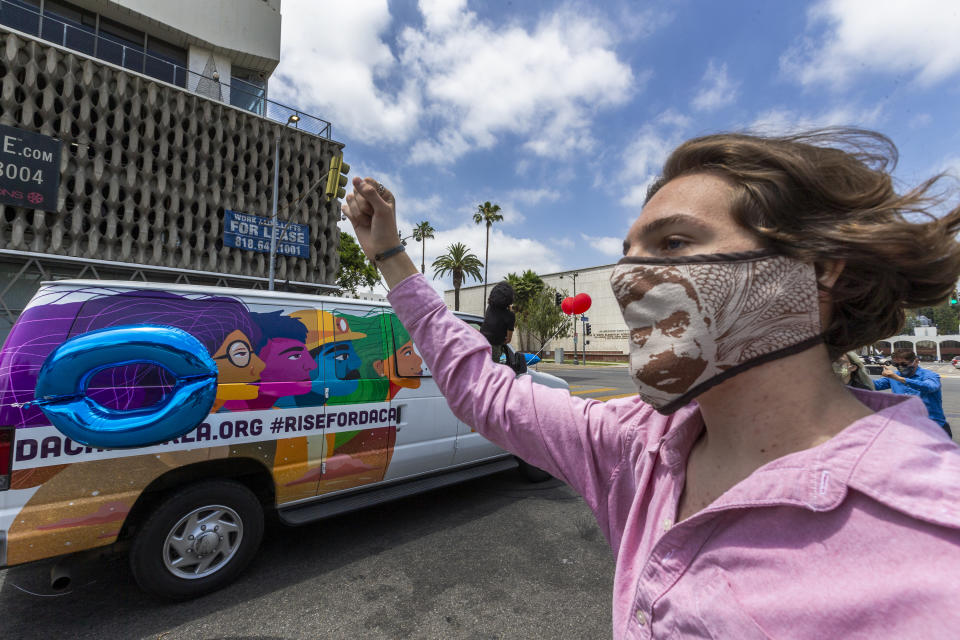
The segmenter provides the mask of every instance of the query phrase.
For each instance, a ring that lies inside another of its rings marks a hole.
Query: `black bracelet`
[[[382,262],[387,259],[393,256],[406,250],[404,245],[400,244],[379,254],[375,254],[374,261],[377,262]]]

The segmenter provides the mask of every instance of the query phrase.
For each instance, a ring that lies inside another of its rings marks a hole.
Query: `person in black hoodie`
[[[503,351],[503,345],[509,343],[512,338],[515,322],[515,316],[512,306],[514,299],[514,292],[511,286],[505,282],[501,282],[493,287],[488,297],[488,303],[480,329],[481,332],[492,346],[492,357],[494,362],[498,362]]]

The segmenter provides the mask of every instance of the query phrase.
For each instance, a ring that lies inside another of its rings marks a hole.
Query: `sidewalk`
[[[543,371],[566,370],[604,369],[624,369],[628,367],[627,363],[590,362],[589,360],[586,365],[581,364],[575,365],[568,361],[563,364],[558,364],[551,361],[542,361],[534,366],[539,370]]]

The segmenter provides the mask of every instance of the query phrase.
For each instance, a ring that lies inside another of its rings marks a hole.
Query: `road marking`
[[[620,398],[628,397],[637,395],[636,391],[631,392],[605,396],[590,398],[600,401],[605,401]]]
[[[584,389],[576,391],[571,392],[571,395],[580,395],[588,393],[599,392],[612,391],[617,389],[614,387],[610,387],[606,388],[596,388]]]
[[[570,389],[571,388],[583,388],[587,385],[568,385]]]

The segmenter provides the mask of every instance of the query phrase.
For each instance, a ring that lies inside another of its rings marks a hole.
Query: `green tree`
[[[566,337],[569,333],[571,321],[556,304],[555,297],[557,290],[547,287],[542,287],[529,301],[523,314],[525,331],[534,339],[535,343],[526,347],[531,351],[535,349],[538,351],[544,348],[550,340],[556,337]]]
[[[507,274],[505,280],[510,284],[514,291],[514,307],[517,312],[521,312],[526,309],[529,301],[541,291],[544,289],[545,285],[542,279],[533,271],[528,269],[521,276],[514,273]]]
[[[422,252],[421,273],[425,273],[425,240],[435,238],[434,234],[435,230],[428,221],[422,221],[416,225],[413,231],[413,238],[422,244]]]
[[[452,277],[455,293],[455,311],[460,309],[460,288],[466,276],[481,281],[480,269],[483,265],[477,256],[470,252],[468,248],[462,243],[456,243],[448,246],[447,253],[438,257],[432,264],[434,271],[434,278],[443,277],[449,273]]]
[[[482,204],[478,205],[478,211],[474,214],[473,219],[476,224],[486,224],[486,246],[483,282],[484,283],[483,296],[484,305],[486,304],[487,268],[487,264],[489,260],[489,234],[492,224],[503,220],[503,216],[498,213],[501,209],[499,205],[487,201]]]
[[[957,334],[960,328],[958,320],[958,315],[956,310],[950,307],[949,303],[945,303],[931,309],[931,315],[929,317],[937,328],[940,335]]]
[[[344,232],[340,232],[339,254],[340,258],[340,269],[337,275],[337,284],[345,292],[356,295],[358,286],[372,287],[380,281],[380,276],[377,270],[366,258],[361,248],[352,236]]]
[[[528,325],[527,310],[532,300],[538,296],[544,289],[545,285],[541,278],[533,271],[528,269],[521,276],[510,272],[505,279],[514,290],[514,307],[516,314],[516,322],[515,333],[520,351],[532,348],[529,343],[531,335]]]

